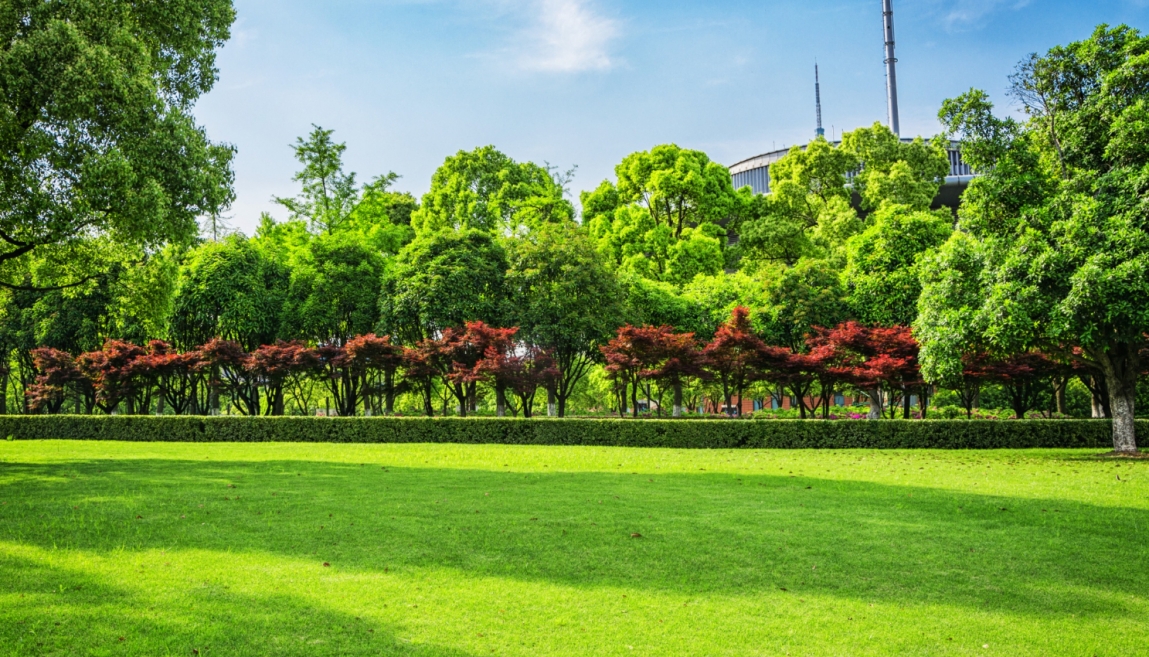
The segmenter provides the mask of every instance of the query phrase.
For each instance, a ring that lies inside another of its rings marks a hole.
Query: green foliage
[[[1146,211],[1148,153],[1135,138],[1149,119],[1149,70],[1143,65],[1149,41],[1133,28],[1101,26],[1088,40],[1056,48],[1022,62],[1012,80],[1012,90],[1030,118],[1026,124],[996,117],[985,93],[974,90],[944,103],[939,116],[950,131],[969,143],[970,164],[985,174],[972,181],[958,227],[972,237],[969,248],[981,262],[978,305],[972,306],[968,287],[936,288],[920,323],[928,340],[962,341],[934,324],[963,308],[972,307],[972,322],[982,328],[981,339],[995,350],[1011,354],[1036,347],[1073,356],[1105,376],[1116,421],[1114,439],[1118,450],[1135,449],[1133,419],[1137,382],[1144,363],[1142,353],[1149,345],[1149,215]],[[943,373],[955,371],[956,349],[943,345],[936,349],[928,341],[926,347],[951,363],[930,366]]]
[[[757,449],[961,449],[1098,448],[1109,442],[1110,427],[1107,421],[1073,420],[971,421],[963,420],[890,421],[714,420],[677,420],[457,418],[378,418],[122,416],[52,416],[0,416],[0,435],[12,435],[19,439],[58,439],[169,442],[261,442],[422,443],[578,445],[712,449],[752,448]]]
[[[805,350],[805,339],[815,327],[832,327],[849,318],[846,291],[842,285],[837,271],[825,261],[805,260],[792,267],[761,274],[768,277],[764,292],[763,305],[754,318],[756,327],[767,344],[786,347],[799,352]]]
[[[620,277],[619,282],[625,293],[626,301],[625,322],[635,326],[672,326],[679,332],[693,332],[697,334],[709,334],[713,332],[710,316],[702,305],[682,295],[674,285],[631,274]]]
[[[582,229],[569,225],[558,225],[542,229],[510,243],[509,266],[507,281],[511,305],[510,324],[521,328],[519,336],[552,353],[562,374],[555,391],[560,415],[565,414],[566,400],[592,363],[600,359],[599,346],[606,343],[622,323],[624,309],[622,294],[617,282]]]
[[[421,236],[446,229],[461,231],[471,229],[502,235],[518,234],[551,223],[570,222],[574,216],[573,206],[564,197],[563,178],[551,170],[532,163],[518,163],[492,146],[486,146],[470,151],[461,151],[447,159],[433,175],[429,192],[423,197],[422,206],[411,215],[411,223]]]
[[[33,284],[68,284],[96,274],[105,265],[88,243],[106,238],[116,243],[154,247],[170,241],[187,242],[196,236],[198,216],[217,212],[232,201],[232,147],[210,143],[203,129],[196,126],[190,109],[198,97],[210,90],[216,79],[215,53],[228,37],[235,14],[230,0],[176,0],[158,5],[127,0],[109,0],[98,2],[7,2],[0,9],[4,48],[0,54],[0,73],[5,89],[0,107],[0,188],[5,189],[0,225],[6,248],[0,255],[0,279],[21,283],[31,256],[57,263],[34,277]]]
[[[616,269],[650,279],[684,285],[700,274],[712,275],[721,271],[726,263],[727,226],[737,222],[752,201],[749,192],[734,192],[728,169],[713,162],[702,152],[683,149],[673,145],[663,145],[646,152],[632,153],[616,167],[617,185],[605,180],[595,191],[582,194],[583,220],[599,250]]]
[[[918,261],[923,255],[945,243],[953,231],[953,217],[947,208],[932,212],[913,209],[909,206],[884,202],[870,219],[870,225],[864,232],[851,238],[847,244],[847,264],[843,277],[851,292],[851,305],[856,318],[865,323],[888,326],[912,324],[917,316],[917,305],[921,287],[919,280]]]
[[[876,210],[884,203],[904,204],[915,210],[928,210],[950,170],[944,137],[939,136],[929,143],[919,138],[904,144],[888,127],[876,122],[872,127],[859,129],[843,134],[841,150],[854,157],[855,161],[864,165],[852,181],[854,191],[861,196],[863,209]]]
[[[285,298],[289,287],[289,272],[283,264],[268,257],[250,241],[240,236],[229,236],[223,241],[205,243],[189,252],[181,272],[173,306],[170,331],[173,342],[183,348],[194,348],[216,337],[237,341],[248,351],[273,342],[280,336]]]
[[[505,249],[489,232],[472,229],[422,234],[401,250],[397,257],[388,264],[382,281],[380,333],[392,335],[407,344],[433,336],[447,328],[463,326],[467,321],[482,321],[496,327],[505,323],[507,308],[507,294],[505,280],[508,267]]]
[[[284,333],[289,337],[324,343],[343,344],[352,337],[372,333],[379,319],[379,288],[384,268],[383,258],[373,251],[354,233],[340,233],[316,236],[295,260],[291,272],[290,285],[284,308]]]
[[[302,184],[302,193],[295,199],[275,197],[275,201],[290,211],[292,220],[307,221],[315,232],[330,233],[341,227],[350,215],[358,200],[359,193],[354,173],[344,173],[342,159],[346,144],[332,141],[333,130],[326,130],[318,126],[313,126],[313,130],[307,139],[299,137],[294,148],[297,160],[304,166],[292,179]],[[395,179],[393,175],[387,181]]]

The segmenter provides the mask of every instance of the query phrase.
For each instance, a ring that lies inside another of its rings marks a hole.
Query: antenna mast
[[[816,62],[815,67],[815,81],[816,103],[816,116],[817,120],[816,135],[818,137],[824,137],[824,131],[822,121],[822,115],[820,95],[820,86],[818,66]]]
[[[894,35],[892,0],[883,0],[883,13],[885,44],[885,58],[887,85],[888,115],[889,126],[893,133],[900,136],[900,130],[898,106],[896,72],[895,42]]]

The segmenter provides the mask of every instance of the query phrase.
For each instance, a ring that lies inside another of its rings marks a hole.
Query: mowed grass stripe
[[[436,445],[248,445],[17,442],[0,443],[0,654],[258,654],[533,655],[608,654],[1023,655],[1136,655],[1149,637],[1149,512],[1149,463],[1101,460],[1089,451],[946,452],[681,451],[609,448]]]

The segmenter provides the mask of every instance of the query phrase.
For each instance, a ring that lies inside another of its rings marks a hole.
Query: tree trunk
[[[903,390],[903,419],[910,419],[911,415],[911,396],[908,388]]]
[[[384,374],[384,414],[389,416],[393,414],[395,393],[394,388],[394,378],[395,374],[394,369],[387,369]]]
[[[165,407],[165,398],[162,391],[157,395],[156,410],[155,415],[160,416],[164,415]]]
[[[272,405],[272,414],[278,416],[284,415],[285,408],[284,397],[284,392],[282,386],[277,386],[274,393],[274,397]]]
[[[495,391],[496,395],[496,415],[501,418],[506,416],[506,402],[505,387],[501,385],[496,385]]]
[[[672,416],[676,418],[683,416],[683,394],[681,382],[675,382],[673,385],[673,407]]]
[[[1105,382],[1109,393],[1110,409],[1113,420],[1113,436],[1115,453],[1138,453],[1135,425],[1135,403],[1139,366],[1136,346],[1120,345],[1110,351],[1119,353],[1102,353],[1099,359],[1105,375]]]
[[[875,390],[866,390],[865,393],[869,402],[869,408],[867,416],[867,419],[871,420],[882,419],[882,409],[881,392],[879,388]]]
[[[638,389],[638,383],[636,382],[630,387],[631,391],[631,399],[630,397],[632,417],[637,419],[638,415],[637,399]]]
[[[553,417],[556,415],[556,396],[553,387],[548,386],[547,391],[547,417]]]

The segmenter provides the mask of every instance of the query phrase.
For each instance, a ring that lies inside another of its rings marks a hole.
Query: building
[[[770,166],[788,153],[790,149],[781,149],[747,159],[730,166],[734,188],[739,189],[749,185],[756,194],[770,194],[770,179],[769,172]],[[962,160],[959,141],[951,141],[948,151],[950,166],[950,174],[946,178],[934,203],[934,208],[947,207],[956,209],[961,195],[968,186],[974,175],[972,169]],[[904,143],[912,139],[903,139]],[[836,145],[840,142],[831,142]]]

